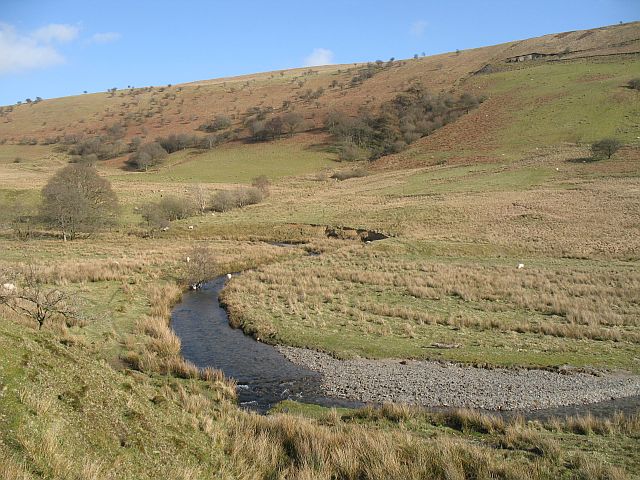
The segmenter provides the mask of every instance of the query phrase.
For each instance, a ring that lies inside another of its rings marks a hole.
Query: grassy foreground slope
[[[620,417],[605,423],[591,419],[526,426],[521,420],[509,423],[467,412],[443,416],[426,415],[409,409],[388,407],[380,413],[370,410],[351,412],[327,411],[311,420],[291,415],[274,415],[267,418],[239,411],[230,402],[222,385],[195,380],[155,378],[134,372],[119,372],[94,357],[91,346],[65,341],[50,332],[28,332],[24,327],[1,319],[0,400],[0,478],[15,480],[42,478],[65,479],[100,479],[301,478],[616,478],[626,478],[624,471],[637,468],[637,461],[625,455],[638,439],[638,420]]]

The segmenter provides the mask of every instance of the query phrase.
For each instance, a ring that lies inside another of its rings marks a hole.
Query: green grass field
[[[210,151],[185,150],[171,155],[166,163],[158,171],[114,176],[120,180],[133,180],[158,183],[182,182],[187,183],[250,183],[252,178],[265,174],[272,179],[315,172],[334,165],[335,161],[332,154],[308,148],[304,143],[296,143],[288,139],[275,142],[254,144],[224,146]]]
[[[625,141],[637,140],[640,117],[640,93],[625,87],[635,72],[640,71],[640,61],[631,57],[617,62],[589,60],[561,63],[544,63],[534,66],[492,74],[486,82],[488,95],[509,95],[513,102],[500,138],[501,150],[506,151],[525,148],[534,145],[539,146],[552,145],[562,142],[592,142],[603,137],[613,136]]]

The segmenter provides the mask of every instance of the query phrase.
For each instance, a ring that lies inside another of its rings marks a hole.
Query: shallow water
[[[238,384],[238,400],[241,405],[254,410],[265,411],[283,399],[289,399],[329,406],[360,406],[355,402],[330,398],[323,395],[320,388],[320,374],[292,363],[271,346],[261,343],[246,335],[239,329],[234,329],[229,326],[227,312],[220,306],[218,296],[226,281],[226,277],[218,277],[213,281],[205,284],[201,290],[185,292],[182,302],[175,307],[172,313],[172,328],[181,340],[183,357],[201,368],[210,366],[222,370],[227,377],[234,378]]]
[[[238,398],[240,405],[253,410],[264,412],[282,400],[288,399],[327,406],[359,407],[362,403],[325,396],[320,389],[321,377],[318,373],[292,363],[273,347],[257,341],[240,330],[231,328],[226,311],[219,305],[219,294],[226,281],[226,277],[219,277],[205,284],[201,290],[185,292],[182,302],[175,307],[172,313],[172,328],[181,340],[183,357],[201,368],[212,367],[222,370],[227,377],[234,378],[238,383]],[[530,419],[542,419],[554,416],[564,416],[590,413],[596,416],[608,416],[617,411],[632,413],[640,411],[640,397],[635,396],[587,405],[582,405],[516,412],[490,412],[509,417],[519,413]]]

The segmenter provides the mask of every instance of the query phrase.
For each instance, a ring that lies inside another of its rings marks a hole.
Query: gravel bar
[[[406,403],[432,407],[463,407],[493,410],[530,410],[572,405],[580,405],[640,395],[640,376],[622,373],[594,374],[579,372],[559,372],[535,369],[478,368],[446,362],[390,359],[380,360],[356,359],[340,360],[323,353],[301,348],[278,346],[278,350],[290,361],[322,374],[322,387],[326,395],[352,400],[380,404],[386,402]]]

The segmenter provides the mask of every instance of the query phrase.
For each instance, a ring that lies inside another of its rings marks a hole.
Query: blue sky
[[[48,98],[105,90],[112,87],[160,85],[323,63],[342,63],[412,57],[415,52],[430,54],[489,45],[551,33],[640,20],[640,0],[581,0],[389,1],[288,1],[216,1],[112,0],[107,2],[80,0],[0,0],[0,106],[37,96]]]

